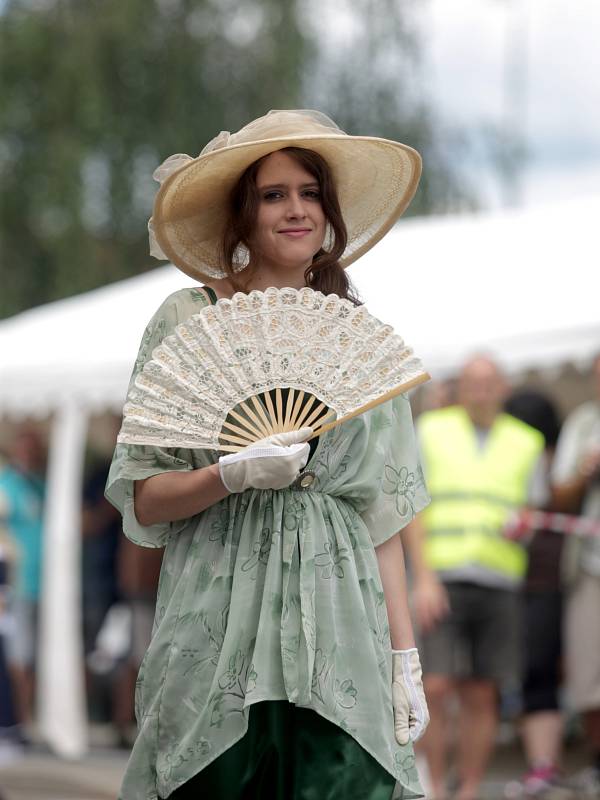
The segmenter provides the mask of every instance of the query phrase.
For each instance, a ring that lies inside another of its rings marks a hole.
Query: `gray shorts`
[[[131,648],[129,657],[130,661],[135,668],[139,669],[146,651],[150,643],[152,635],[155,612],[155,600],[147,601],[139,599],[130,601],[130,605],[132,614]]]
[[[521,677],[520,616],[520,594],[516,591],[492,588],[464,582],[446,582],[445,586],[449,595],[450,612],[432,631],[421,635],[420,650],[424,673],[441,675],[458,679],[472,678],[494,680],[502,690],[519,687]]]
[[[38,604],[36,600],[20,597],[12,597],[9,604],[9,609],[12,620],[11,629],[6,642],[7,658],[10,663],[19,667],[34,667],[37,653],[38,616]]]
[[[594,576],[581,572],[571,587],[567,597],[565,619],[566,669],[570,703],[574,710],[581,712],[600,709],[600,626],[598,619],[600,604],[600,576]]]

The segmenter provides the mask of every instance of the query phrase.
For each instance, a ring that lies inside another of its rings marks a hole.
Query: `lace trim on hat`
[[[171,155],[153,172],[153,178],[161,184],[176,171],[187,164],[194,160],[190,155],[180,153]]]

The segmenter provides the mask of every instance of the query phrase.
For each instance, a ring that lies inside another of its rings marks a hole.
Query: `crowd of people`
[[[42,559],[43,534],[42,525],[45,488],[43,475],[44,453],[42,441],[35,429],[25,426],[16,432],[7,454],[7,462],[0,467],[0,607],[0,673],[2,680],[0,691],[0,756],[13,753],[23,739],[23,728],[33,720],[35,684],[35,666]]]
[[[594,364],[595,395],[561,422],[551,398],[528,389],[512,392],[498,365],[487,356],[476,356],[465,363],[453,391],[437,391],[431,407],[417,418],[417,435],[431,503],[403,532],[411,574],[411,596],[431,720],[420,747],[426,761],[431,797],[475,800],[497,740],[498,720],[504,704],[519,701],[519,726],[527,767],[524,778],[509,789],[512,797],[600,797],[600,628],[597,613],[600,603],[600,535],[579,535],[571,522],[575,516],[600,521],[600,356]],[[113,722],[117,742],[129,746],[136,672],[151,636],[154,601],[161,563],[161,550],[139,548],[121,534],[121,517],[103,496],[108,466],[95,464],[86,475],[82,501],[82,627],[91,716]],[[19,427],[0,467],[0,761],[26,744],[35,708],[36,641],[43,547],[44,457],[41,435],[30,426]],[[590,767],[576,777],[563,775],[562,755],[566,712],[581,716]],[[107,626],[115,623],[115,608],[126,614],[125,646],[102,661]],[[519,537],[505,536],[507,520],[519,509],[537,509],[550,512],[519,528]],[[407,476],[404,495],[410,503],[412,487]]]
[[[414,611],[421,634],[424,682],[432,720],[421,744],[427,762],[432,798],[444,800],[455,784],[457,800],[476,800],[496,739],[502,700],[519,698],[521,735],[528,768],[523,780],[508,785],[508,796],[559,798],[600,797],[600,646],[597,610],[600,606],[599,530],[577,528],[577,516],[600,521],[600,356],[594,363],[595,396],[568,416],[561,429],[557,410],[549,398],[532,390],[511,393],[499,366],[485,356],[468,361],[458,379],[455,399],[438,392],[438,407],[422,414],[417,423],[423,466],[432,502],[410,525],[404,535],[412,566]],[[581,715],[591,765],[575,777],[564,777],[561,762],[565,709]],[[520,509],[546,510],[546,514],[529,515],[530,524],[515,526],[520,538],[506,536],[507,513]],[[455,716],[456,737],[448,738],[448,721]],[[450,749],[456,748],[455,770],[449,763]]]
[[[122,535],[121,517],[103,495],[109,465],[92,453],[83,484],[81,514],[81,635],[90,719],[113,724],[115,745],[129,748],[132,742],[134,722],[134,691],[137,672],[150,639],[162,552],[138,548]],[[25,424],[17,428],[0,464],[0,762],[19,756],[35,735],[35,698],[39,604],[42,583],[45,450],[43,435],[33,425]]]

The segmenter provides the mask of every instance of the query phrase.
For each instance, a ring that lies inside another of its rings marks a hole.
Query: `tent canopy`
[[[594,232],[600,210],[600,197],[556,207],[491,215],[404,221],[351,269],[351,275],[370,312],[389,323],[413,346],[435,378],[455,370],[468,353],[481,348],[492,352],[513,370],[589,359],[600,347],[599,297],[600,281]],[[0,323],[0,415],[25,416],[54,412],[50,444],[45,517],[45,552],[39,664],[40,728],[55,752],[67,757],[79,756],[86,750],[86,709],[83,683],[80,611],[80,521],[81,485],[88,414],[122,407],[131,368],[145,324],[168,294],[190,283],[190,279],[169,266],[86,294],[36,308]]]
[[[496,355],[510,371],[589,360],[600,348],[600,274],[594,228],[600,215],[600,196],[558,205],[498,213],[403,221],[350,269],[350,275],[371,313],[392,325],[416,351],[435,378],[454,371],[468,353],[483,349]],[[32,309],[0,323],[0,413],[11,415],[48,414],[68,396],[91,410],[120,409],[124,400],[127,382],[144,327],[165,296],[193,282],[170,265],[85,294]]]

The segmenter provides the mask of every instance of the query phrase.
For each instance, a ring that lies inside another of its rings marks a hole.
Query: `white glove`
[[[312,428],[306,427],[296,431],[276,434],[257,441],[240,452],[230,454],[219,458],[219,470],[222,482],[230,492],[241,492],[248,488],[267,489],[282,489],[290,485],[297,477],[308,461],[310,448],[306,440],[313,432]]]
[[[411,741],[415,742],[422,736],[429,722],[429,715],[422,682],[422,672],[418,652],[416,648],[405,650],[392,651],[392,697],[394,713],[395,736],[398,744],[404,745]]]

